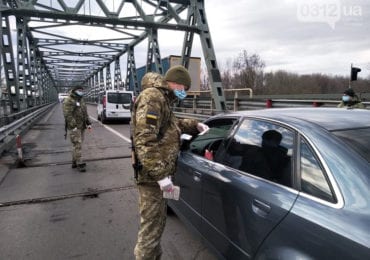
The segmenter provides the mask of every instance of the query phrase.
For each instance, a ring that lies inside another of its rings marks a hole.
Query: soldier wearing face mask
[[[360,100],[352,88],[349,88],[345,90],[343,94],[341,103],[337,106],[340,108],[346,108],[350,109],[355,108],[365,109],[365,106]]]
[[[142,91],[135,101],[131,122],[133,143],[134,149],[138,162],[135,162],[141,166],[136,168],[137,174],[135,177],[139,195],[140,229],[139,227],[138,237],[134,252],[136,260],[160,259],[162,252],[160,241],[165,225],[166,219],[166,201],[163,196],[163,192],[170,192],[174,190],[174,186],[170,177],[175,173],[177,158],[180,146],[180,135],[183,133],[194,135],[200,132],[208,130],[208,126],[193,119],[177,119],[171,109],[171,105],[178,100],[186,98],[186,91],[191,87],[191,79],[187,70],[182,66],[174,66],[169,69],[164,77],[155,73],[149,73],[145,74],[142,80]]]
[[[72,168],[76,168],[81,172],[86,172],[86,164],[82,160],[82,145],[84,138],[84,133],[86,129],[91,129],[91,123],[88,116],[87,111],[86,105],[83,99],[83,87],[77,86],[70,91],[70,95],[64,100],[63,107],[63,111],[65,119],[66,128],[69,132],[70,138],[72,145]]]

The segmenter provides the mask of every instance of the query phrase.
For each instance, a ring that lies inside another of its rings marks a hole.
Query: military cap
[[[142,90],[143,90],[150,87],[161,86],[163,83],[163,76],[157,73],[151,72],[147,72],[143,77],[141,81],[141,86]]]
[[[351,88],[349,88],[345,90],[344,93],[345,94],[349,96],[354,97],[355,95],[355,93],[353,89]]]
[[[165,80],[168,81],[173,82],[184,85],[187,91],[191,86],[191,79],[190,75],[188,71],[184,66],[179,65],[171,67],[166,73],[165,76]]]

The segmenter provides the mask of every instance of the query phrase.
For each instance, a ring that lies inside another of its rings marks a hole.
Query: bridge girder
[[[103,87],[117,89],[124,83],[134,86],[134,92],[138,93],[134,50],[136,46],[148,38],[147,58],[146,62],[147,66],[154,60],[157,72],[162,73],[160,50],[160,41],[157,34],[158,30],[184,31],[184,40],[182,48],[182,64],[188,67],[193,43],[194,33],[199,35],[211,85],[212,96],[216,110],[221,111],[226,110],[220,75],[205,13],[204,0],[112,0],[107,4],[101,0],[77,0],[72,6],[68,0],[49,1],[27,0],[1,0],[0,5],[0,16],[3,25],[0,34],[1,38],[12,39],[11,16],[19,20],[14,30],[17,31],[17,47],[19,55],[23,58],[14,57],[9,61],[9,52],[17,53],[13,44],[1,48],[4,67],[3,72],[6,76],[7,90],[13,113],[23,109],[18,100],[28,99],[27,106],[47,102],[56,97],[56,93],[77,84],[82,84],[90,89],[88,93],[97,93]],[[127,55],[126,80],[121,80],[120,57]],[[30,90],[32,94],[28,96],[19,91],[24,88]],[[111,65],[115,74],[115,81],[111,79]],[[7,73],[11,73],[15,80],[11,79]],[[68,77],[69,70],[74,70]],[[41,94],[48,98],[40,98]],[[40,102],[35,101],[37,95]],[[101,82],[104,78],[105,70],[105,82]],[[187,15],[182,15],[187,10]]]

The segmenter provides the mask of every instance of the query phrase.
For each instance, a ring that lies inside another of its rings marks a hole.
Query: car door
[[[186,144],[187,148],[183,148],[179,155],[177,169],[177,171],[174,177],[174,183],[180,187],[180,197],[179,201],[170,201],[170,207],[175,209],[176,213],[182,215],[184,220],[192,225],[196,230],[200,231],[202,222],[201,223],[202,195],[202,176],[206,175],[212,167],[213,162],[205,158],[205,149],[217,149],[214,145],[226,137],[237,119],[235,118],[231,118],[229,119],[216,119],[205,122],[210,128],[207,134],[193,137],[191,142]]]
[[[131,108],[133,92],[126,91],[122,91],[118,93],[117,102],[117,107],[120,113],[121,112],[130,112]]]
[[[202,198],[201,200],[202,193],[201,191],[202,187],[201,180],[203,175],[208,171],[209,167],[209,161],[203,157],[192,153],[188,151],[180,153],[178,160],[178,165],[176,174],[174,178],[174,184],[180,186],[180,197],[179,201],[171,201],[170,203],[174,206],[177,213],[183,216],[183,220],[190,223],[196,230],[200,230],[201,226],[201,208]],[[194,165],[202,165],[202,167],[195,168]]]
[[[333,143],[333,138],[328,134],[316,139],[318,146],[315,150],[311,143],[301,136],[300,138],[297,156],[299,165],[296,172],[297,180],[297,190],[299,190],[299,196],[289,214],[279,226],[272,232],[259,249],[259,254],[255,259],[265,259],[271,257],[276,257],[282,259],[368,259],[370,255],[370,245],[369,190],[364,181],[363,174],[367,175],[370,171],[368,163],[349,148],[341,149],[342,145]],[[340,189],[336,180],[342,173],[345,177],[343,182],[348,189],[350,196],[343,197],[345,188]],[[368,138],[363,136],[361,142],[362,147],[369,147],[370,142]],[[331,162],[338,168],[332,172],[324,165]],[[319,155],[320,151],[325,151],[325,156]],[[292,250],[285,250],[288,246]]]
[[[201,232],[226,259],[247,259],[253,257],[259,246],[276,225],[285,217],[291,208],[297,196],[297,192],[290,188],[292,166],[294,162],[292,158],[292,152],[294,145],[294,131],[276,124],[261,120],[245,119],[230,140],[221,145],[216,154],[214,160],[209,169],[202,177],[202,214],[203,220]],[[286,165],[280,169],[276,166],[268,167],[271,162],[264,158],[266,154],[262,148],[262,135],[270,129],[281,134],[281,139],[278,148],[286,153]]]

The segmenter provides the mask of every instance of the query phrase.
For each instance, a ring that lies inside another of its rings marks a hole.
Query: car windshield
[[[343,140],[347,145],[352,147],[355,150],[370,163],[370,128],[364,128],[360,129],[354,129],[337,131],[333,131],[333,134],[337,136]]]
[[[131,102],[131,94],[127,93],[108,93],[108,101],[109,103],[122,104],[127,104]]]

